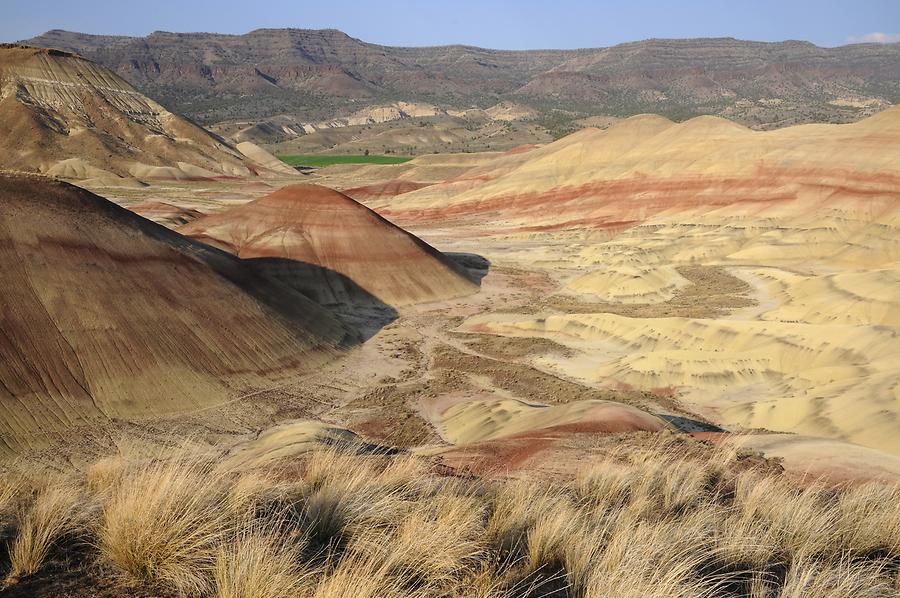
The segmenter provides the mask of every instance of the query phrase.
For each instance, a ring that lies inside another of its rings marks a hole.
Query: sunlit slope
[[[469,321],[479,331],[518,336],[543,336],[587,351],[591,358],[575,360],[546,358],[544,363],[567,374],[595,383],[622,384],[645,389],[673,387],[691,405],[696,405],[711,418],[726,425],[787,431],[839,438],[900,453],[900,441],[896,433],[899,424],[900,378],[897,374],[896,351],[898,344],[897,330],[875,326],[821,325],[798,323],[676,318],[631,318],[608,314],[553,315],[538,320],[515,318],[508,321]]]
[[[659,116],[645,115],[624,120],[606,130],[586,129],[546,146],[493,161],[489,166],[458,176],[458,180],[480,180],[477,185],[461,186],[457,179],[405,194],[382,205],[383,211],[403,221],[459,217],[491,216],[527,228],[615,227],[623,223],[637,223],[666,211],[731,207],[758,211],[768,208],[804,212],[823,202],[825,206],[846,197],[879,201],[896,199],[900,178],[900,108],[894,108],[852,125],[808,125],[758,133],[717,117],[699,117],[677,125]]]
[[[564,432],[618,433],[640,431],[658,432],[668,427],[661,419],[634,407],[610,401],[588,400],[553,406],[526,403],[515,399],[500,399],[491,401],[461,402],[450,407],[439,417],[438,428],[445,440],[454,444],[464,444],[511,437],[518,435],[530,435],[555,431]]]
[[[540,364],[596,384],[665,391],[723,425],[801,433],[844,440],[900,454],[896,431],[900,420],[900,228],[900,107],[851,125],[808,125],[758,133],[723,120],[706,116],[677,124],[656,116],[633,117],[604,131],[586,130],[524,154],[505,156],[479,168],[479,182],[464,190],[454,180],[385,200],[379,209],[408,226],[481,227],[485,235],[530,241],[504,250],[508,259],[533,262],[540,246],[561,246],[539,242],[565,239],[565,252],[556,257],[541,249],[540,260],[563,266],[558,293],[564,299],[536,316],[487,315],[466,324],[468,330],[518,336],[550,337],[580,352],[576,359],[542,358]],[[722,275],[746,285],[739,301],[701,317],[680,315],[685,304],[702,313],[707,295],[721,291]],[[685,278],[685,267],[697,272],[721,272],[704,284]],[[474,179],[475,168],[460,177]]]
[[[340,190],[351,197],[360,201],[391,197],[437,183],[454,180],[477,167],[490,163],[505,155],[499,152],[476,152],[470,153],[427,154],[421,155],[401,164],[382,165],[360,164],[353,165],[345,164],[319,169],[316,174],[321,176],[321,184]]]
[[[129,420],[184,412],[221,403],[247,390],[271,385],[270,376],[309,370],[319,364],[345,336],[345,330],[327,313],[300,294],[261,278],[231,255],[199,244],[76,187],[34,176],[0,175],[0,307],[0,355],[0,435],[4,450],[17,451],[85,426],[101,426],[112,418]]]
[[[357,287],[379,301],[396,306],[453,298],[473,293],[478,289],[464,274],[463,269],[433,248],[409,233],[395,226],[358,202],[336,191],[315,185],[292,185],[281,189],[265,197],[222,213],[202,217],[179,229],[184,234],[226,250],[243,258],[264,258],[288,260],[324,267],[325,286],[340,291],[337,287]],[[290,277],[289,264],[281,263],[282,277]]]
[[[16,141],[0,155],[0,167],[50,174],[98,185],[135,186],[136,180],[209,178],[227,176],[247,176],[271,165],[256,163],[198,126],[164,108],[139,92],[124,80],[104,67],[75,55],[61,51],[0,44],[0,139]]]

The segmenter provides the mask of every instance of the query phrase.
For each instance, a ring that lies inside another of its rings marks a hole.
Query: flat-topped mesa
[[[520,120],[532,118],[533,112],[520,104],[566,107],[597,114],[633,114],[648,111],[676,114],[716,113],[756,127],[769,128],[795,122],[856,120],[899,101],[900,44],[856,44],[824,49],[803,41],[755,42],[724,38],[638,41],[605,48],[510,51],[461,46],[405,48],[370,44],[332,30],[263,29],[240,35],[156,32],[144,37],[100,36],[55,30],[31,39],[28,43],[74,51],[104,64],[152,96],[166,99],[166,104],[194,117],[210,121],[263,120],[283,115],[314,114],[317,121],[352,112],[366,105],[382,105],[385,97],[458,108],[447,112]],[[470,110],[466,107],[481,106],[486,96],[501,100],[494,108]],[[329,113],[322,110],[322,97],[328,98]]]
[[[336,275],[329,278],[329,287],[335,289],[338,294],[359,300],[359,291],[392,306],[438,301],[467,295],[477,291],[477,285],[470,281],[461,267],[428,244],[386,220],[368,208],[339,192],[316,185],[301,184],[285,187],[265,197],[221,213],[202,217],[180,228],[183,234],[228,251],[242,258],[267,258],[312,264]],[[287,275],[282,268],[282,280]],[[311,289],[316,294],[322,289]],[[284,268],[290,265],[281,261]]]
[[[0,167],[93,181],[98,185],[135,185],[138,179],[187,179],[248,176],[267,169],[191,122],[170,112],[138,91],[123,79],[105,67],[68,52],[8,44],[0,45],[0,139],[13,139],[16,143],[0,155]]]
[[[215,406],[253,389],[272,385],[272,379],[309,372],[330,358],[350,333],[327,312],[296,291],[265,278],[237,258],[184,237],[78,187],[36,175],[0,174],[0,351],[0,454],[43,447],[54,438],[89,437],[117,419],[129,421],[168,416]]]

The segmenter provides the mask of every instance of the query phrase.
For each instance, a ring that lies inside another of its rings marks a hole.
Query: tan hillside
[[[462,268],[416,237],[397,227],[356,201],[336,191],[313,185],[292,185],[281,189],[265,197],[221,213],[202,217],[179,229],[185,235],[226,250],[243,258],[281,258],[324,267],[329,280],[315,283],[314,293],[344,287],[340,292],[356,293],[356,286],[378,300],[396,306],[457,297],[475,292],[478,288],[465,277]]]
[[[100,186],[134,186],[134,180],[175,179],[179,180],[248,176],[261,167],[201,128],[167,110],[142,94],[124,80],[101,65],[65,52],[5,44],[0,47],[0,138],[15,140],[15,146],[7,148],[0,157],[0,167],[45,173],[73,179],[88,179]]]
[[[182,413],[223,402],[280,374],[307,371],[321,362],[347,333],[329,314],[294,291],[263,279],[234,257],[196,243],[79,188],[39,177],[3,174],[0,179],[0,273],[2,325],[0,335],[0,436],[4,453],[41,445],[49,438],[85,429],[99,430],[113,418],[134,420]]]
[[[421,217],[466,214],[488,214],[499,209],[509,218],[560,228],[571,219],[573,227],[607,227],[621,221],[638,222],[664,210],[689,210],[696,207],[752,206],[791,209],[808,201],[829,197],[841,191],[890,194],[896,190],[896,177],[900,177],[900,108],[893,108],[852,125],[807,125],[759,133],[716,117],[700,117],[679,124],[655,115],[636,116],[616,124],[606,130],[586,129],[541,148],[493,163],[491,170],[480,173],[481,185],[448,194],[439,184],[406,196],[386,207],[389,214],[415,210]],[[461,177],[474,178],[471,170]]]
[[[540,258],[560,282],[559,295],[546,301],[560,311],[530,315],[488,314],[468,321],[466,331],[550,339],[582,354],[583,358],[545,357],[541,365],[592,385],[667,390],[721,425],[785,431],[843,440],[900,454],[896,431],[900,415],[900,371],[894,358],[900,349],[900,301],[896,292],[900,271],[900,108],[892,108],[858,123],[846,125],[808,125],[758,133],[721,119],[705,116],[679,124],[651,115],[629,118],[603,131],[586,129],[545,147],[499,156],[452,179],[391,198],[371,200],[377,210],[414,231],[458,225],[496,235],[506,257],[527,266]],[[542,239],[541,244],[511,244],[502,238]]]
[[[245,141],[236,144],[235,148],[249,160],[259,166],[276,173],[291,175],[297,175],[294,169],[252,142]]]

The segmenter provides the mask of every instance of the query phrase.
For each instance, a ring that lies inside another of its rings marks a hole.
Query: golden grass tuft
[[[125,457],[121,455],[116,455],[103,458],[92,464],[86,471],[84,475],[87,487],[94,493],[99,495],[110,492],[121,480],[127,468],[134,463],[130,461]]]
[[[864,563],[854,563],[845,559],[835,563],[825,563],[806,557],[800,557],[790,568],[780,592],[779,598],[892,598],[898,594],[883,575],[884,571],[881,566]]]
[[[238,529],[232,538],[228,538],[220,544],[216,552],[214,576],[216,598],[293,598],[302,594],[307,588],[306,582],[311,574],[299,565],[302,542],[296,533],[292,533],[280,519],[265,521],[248,521]]]
[[[67,534],[78,529],[82,522],[78,509],[85,496],[72,480],[59,478],[50,481],[38,491],[30,505],[21,507],[18,519],[18,532],[9,549],[11,565],[9,579],[13,581],[25,576],[33,575],[41,569],[55,544]]]
[[[0,481],[0,517],[5,516],[9,511],[15,502],[21,491],[24,483],[17,477],[10,475],[5,475]]]
[[[900,559],[900,487],[874,483],[869,483],[847,490],[838,497],[836,509],[839,529],[842,534],[841,543],[857,554],[864,555],[881,553],[896,559]]]
[[[406,592],[401,580],[391,577],[389,567],[378,556],[372,557],[359,554],[352,554],[340,560],[336,567],[322,575],[311,594],[312,598],[404,598],[410,595]],[[374,552],[379,553],[389,550],[389,545],[382,550]]]
[[[160,584],[186,594],[199,595],[209,591],[217,547],[229,530],[227,498],[220,480],[209,475],[210,465],[203,461],[148,461],[124,473],[122,479],[112,490],[103,507],[97,532],[100,552],[105,559],[124,573],[143,581]]]
[[[472,497],[449,493],[436,495],[427,501],[416,501],[406,506],[409,511],[399,517],[395,524],[383,529],[371,529],[358,534],[348,549],[353,553],[365,556],[369,563],[377,564],[394,578],[402,582],[407,589],[419,591],[451,588],[460,579],[467,567],[478,561],[484,550],[479,540],[483,509]]]

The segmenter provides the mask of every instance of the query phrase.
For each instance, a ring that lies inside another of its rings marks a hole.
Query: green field
[[[279,155],[278,158],[287,164],[294,167],[302,166],[309,167],[323,167],[338,164],[398,164],[406,162],[412,159],[411,157],[378,155],[343,155],[315,154],[313,155]]]

